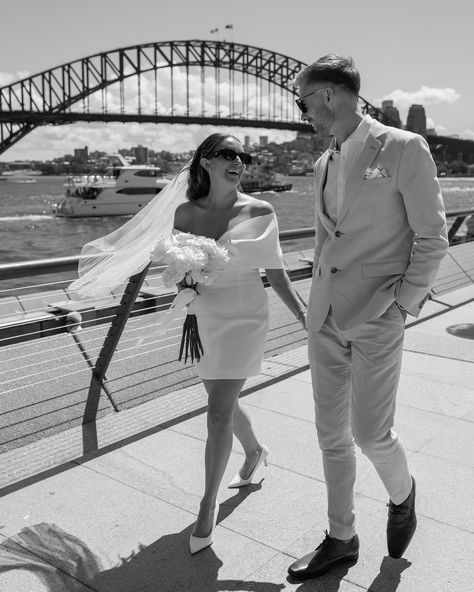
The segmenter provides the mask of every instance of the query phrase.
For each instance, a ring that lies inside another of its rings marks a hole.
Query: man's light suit
[[[416,134],[386,126],[366,116],[370,129],[361,151],[345,177],[344,198],[334,222],[325,211],[322,195],[331,151],[326,151],[315,164],[316,230],[313,277],[307,316],[310,361],[315,399],[316,421],[327,483],[330,537],[349,539],[354,533],[353,487],[355,478],[354,440],[374,464],[393,502],[399,504],[407,497],[411,487],[411,479],[402,445],[393,429],[396,396],[403,348],[404,314],[396,303],[415,317],[420,313],[448,245],[443,201],[436,175],[436,168],[425,140]]]

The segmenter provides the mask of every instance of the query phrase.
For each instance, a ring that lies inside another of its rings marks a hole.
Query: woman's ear
[[[200,164],[203,169],[207,171],[209,170],[210,162],[208,158],[202,157],[200,160]]]

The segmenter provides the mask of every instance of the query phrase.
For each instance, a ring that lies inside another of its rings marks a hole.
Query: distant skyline
[[[385,2],[340,0],[336,4],[315,0],[302,0],[292,4],[276,3],[272,0],[241,0],[237,3],[209,0],[193,3],[188,0],[175,0],[166,4],[161,0],[82,0],[80,4],[71,0],[16,0],[2,5],[2,34],[0,38],[0,86],[64,63],[102,51],[148,42],[190,39],[224,39],[269,49],[308,63],[331,51],[353,56],[362,78],[361,95],[378,107],[384,99],[392,99],[405,124],[409,105],[416,103],[425,105],[428,126],[442,134],[474,139],[474,79],[471,75],[473,46],[468,0],[461,0],[454,11],[428,0]],[[212,126],[132,124],[81,124],[38,128],[0,156],[0,160],[31,159],[48,160],[87,145],[92,150],[115,152],[118,148],[143,144],[155,150],[183,151],[192,149],[207,135],[216,129]],[[254,142],[261,135],[268,135],[271,140],[281,141],[293,138],[295,133],[232,127],[237,136],[249,135]],[[233,29],[225,29],[226,24],[233,24]]]

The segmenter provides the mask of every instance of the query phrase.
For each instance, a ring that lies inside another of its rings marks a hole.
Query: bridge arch
[[[63,124],[78,121],[124,121],[190,123],[301,130],[309,130],[309,126],[299,120],[299,114],[295,111],[293,81],[296,75],[306,64],[291,57],[258,47],[223,41],[195,40],[183,40],[148,43],[102,52],[60,65],[0,88],[0,154],[37,127],[48,124]],[[127,83],[130,79],[134,82],[133,90],[136,112],[127,112]],[[361,97],[362,109],[380,118],[380,112]],[[113,108],[109,104],[109,91],[114,87],[116,91]],[[167,84],[159,75],[163,70],[169,73]],[[91,111],[91,103],[99,108],[98,112]],[[177,83],[176,74],[180,75]]]

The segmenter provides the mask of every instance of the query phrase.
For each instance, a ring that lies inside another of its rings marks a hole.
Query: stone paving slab
[[[470,285],[458,289],[451,292],[447,292],[435,297],[435,301],[436,300],[443,303],[447,305],[454,306],[462,304],[472,300],[474,297],[474,285]]]
[[[463,306],[449,311],[413,327],[406,332],[404,347],[405,351],[417,351],[428,354],[474,363],[474,339],[462,337],[462,328],[469,325],[474,329],[474,301]]]
[[[403,356],[402,369],[397,398],[397,406],[403,405],[455,418],[463,418],[472,408],[472,403],[474,395],[473,365],[469,362],[455,360],[443,358],[442,363],[435,357],[416,352],[409,352],[405,351]]]

